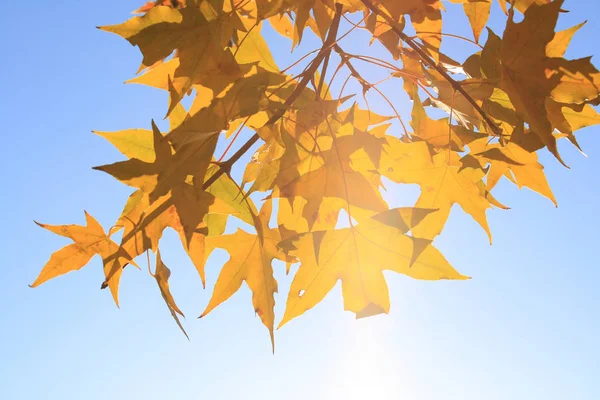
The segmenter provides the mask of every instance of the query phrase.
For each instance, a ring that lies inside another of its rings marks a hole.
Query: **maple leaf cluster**
[[[171,313],[183,331],[178,315],[183,315],[172,297],[168,283],[170,272],[157,251],[165,228],[176,230],[204,285],[206,260],[215,248],[225,249],[230,257],[222,268],[203,316],[234,295],[244,281],[252,291],[252,306],[273,337],[277,286],[272,260],[299,265],[292,282],[280,326],[315,306],[341,281],[345,309],[360,317],[389,312],[390,302],[383,271],[391,270],[419,280],[468,279],[454,269],[432,243],[444,227],[453,205],[457,204],[491,236],[485,212],[492,207],[507,208],[490,193],[502,177],[520,187],[527,187],[556,202],[536,153],[546,148],[562,163],[556,141],[564,137],[579,148],[574,132],[600,121],[594,107],[600,100],[600,74],[588,58],[566,60],[563,55],[580,25],[555,33],[564,0],[500,0],[507,24],[501,36],[488,28],[485,44],[478,44],[490,14],[491,0],[458,0],[472,27],[474,41],[481,49],[461,64],[440,51],[444,8],[440,0],[160,0],[146,3],[125,23],[99,28],[123,37],[140,50],[143,57],[138,76],[129,81],[168,91],[169,132],[161,132],[153,121],[152,128],[96,133],[111,142],[128,160],[96,167],[134,189],[112,230],[106,233],[95,219],[86,213],[87,225],[42,226],[75,242],[54,253],[32,286],[82,267],[97,253],[103,258],[105,282],[118,305],[118,285],[123,269],[149,250],[158,254],[154,277]],[[383,92],[360,73],[364,66],[383,69],[412,99],[411,121],[405,124],[399,115],[385,116],[350,100],[351,96],[331,94],[339,70],[363,88],[363,97],[378,96],[395,108]],[[260,29],[266,24],[291,41],[294,49],[309,29],[322,41],[322,48],[308,55],[305,68],[295,76],[277,66]],[[382,196],[384,178],[396,184],[418,184],[422,191],[414,207],[391,208]],[[364,30],[389,53],[389,59],[353,54],[343,49],[343,38],[355,30]],[[231,177],[231,168],[254,144],[259,146],[238,182]],[[227,222],[234,217],[255,229],[240,228],[232,234],[224,234]],[[442,119],[432,118],[425,108],[436,108],[448,114]],[[218,141],[229,141],[225,154],[215,154]],[[342,211],[349,217],[345,228],[336,228]],[[118,243],[110,238],[119,230],[123,231]],[[192,101],[187,109],[180,102],[189,96]],[[515,13],[523,13],[522,22],[515,22]],[[237,143],[238,151],[226,158]],[[256,192],[263,200],[255,204]]]

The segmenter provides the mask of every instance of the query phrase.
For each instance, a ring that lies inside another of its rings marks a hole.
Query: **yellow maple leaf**
[[[36,279],[30,286],[36,287],[53,278],[83,268],[96,253],[102,257],[107,283],[115,302],[119,306],[118,291],[122,269],[129,263],[135,264],[130,254],[110,239],[96,219],[86,212],[86,226],[74,225],[49,225],[35,222],[40,226],[47,229],[56,234],[72,239],[74,243],[64,247],[53,254]],[[119,266],[111,276],[110,272],[114,265]]]
[[[528,10],[530,6],[535,4],[537,5],[548,4],[553,0],[498,0],[504,12],[508,14],[507,4],[514,6],[518,10],[523,13]]]
[[[111,175],[120,181],[149,193],[151,201],[155,201],[175,187],[184,183],[189,174],[201,178],[202,183],[216,145],[218,132],[203,134],[183,145],[174,153],[166,137],[163,136],[153,121],[153,143],[155,158],[153,162],[149,162],[134,158],[124,161],[96,167],[94,169],[100,170]]]
[[[238,228],[234,234],[210,237],[206,238],[206,257],[208,257],[215,248],[223,248],[229,253],[230,259],[222,268],[214,288],[213,294],[205,310],[201,315],[202,318],[238,291],[244,280],[252,291],[252,301],[255,311],[269,330],[273,347],[274,343],[273,329],[275,317],[274,312],[275,301],[274,296],[278,288],[277,282],[273,276],[272,260],[276,259],[288,262],[294,262],[293,258],[282,254],[276,247],[281,240],[278,230],[267,227],[271,215],[272,203],[269,199],[263,206],[258,216],[254,218],[257,234],[252,234]]]
[[[498,144],[487,144],[482,141],[470,145],[474,157],[480,160],[484,163],[490,163],[490,167],[487,175],[487,180],[486,187],[488,191],[495,187],[502,175],[520,187],[527,187],[539,193],[552,201],[556,206],[556,200],[547,181],[544,171],[544,167],[538,162],[538,157],[536,153],[530,153],[515,143],[509,143],[504,147]]]
[[[162,296],[172,316],[180,329],[189,341],[189,336],[183,327],[179,319],[178,314],[184,318],[184,315],[175,302],[170,290],[169,283],[168,283],[171,273],[170,269],[165,265],[160,255],[160,251],[157,251],[156,262],[156,266],[154,276],[160,290]]]
[[[383,273],[384,269],[404,274],[415,279],[435,280],[444,279],[468,279],[460,275],[429,242],[405,235],[408,230],[413,229],[431,210],[393,209],[350,228],[309,233],[300,235],[282,242],[279,246],[299,259],[301,263],[292,283],[288,297],[284,316],[279,325],[280,327],[318,304],[333,288],[339,279],[342,283],[342,292],[344,299],[344,309],[355,313],[358,318],[388,312],[390,307],[388,289]]]
[[[183,184],[174,189],[172,194],[165,195],[152,202],[148,194],[140,190],[133,193],[130,197],[116,225],[124,228],[121,247],[134,257],[142,254],[148,250],[156,251],[164,231],[168,226],[177,232],[186,251],[193,263],[204,285],[205,285],[204,259],[205,237],[210,228],[209,216],[222,215],[226,216],[236,212],[231,206],[207,192],[197,192],[190,184]]]
[[[415,206],[439,210],[428,216],[426,220],[413,231],[414,235],[421,238],[432,239],[441,232],[454,204],[458,204],[479,223],[486,232],[491,242],[491,236],[485,212],[491,205],[489,201],[481,192],[479,185],[485,174],[480,165],[466,165],[456,152],[449,150],[443,150],[431,156],[424,142],[412,143],[403,143],[394,138],[388,138],[388,147],[382,158],[381,169],[382,174],[395,182],[402,183],[415,183],[421,187],[421,194]]]
[[[501,88],[507,93],[517,112],[553,154],[562,162],[557,148],[552,125],[549,119],[545,105],[548,98],[564,103],[580,103],[596,98],[600,95],[600,75],[587,58],[576,60],[565,60],[561,58],[550,58],[546,53],[555,36],[554,29],[564,0],[557,0],[545,5],[532,5],[526,10],[524,20],[519,23],[514,23],[511,11],[500,49],[501,75]]]
[[[440,0],[405,0],[401,1],[391,0],[382,0],[381,3],[395,21],[399,21],[403,15],[410,15],[411,23],[415,30],[417,35],[424,43],[427,50],[435,61],[439,61],[439,49],[441,44],[442,18],[441,14],[442,4]]]

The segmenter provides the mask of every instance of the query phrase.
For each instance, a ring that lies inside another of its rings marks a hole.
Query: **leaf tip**
[[[279,323],[276,328],[276,330],[278,330],[282,328],[283,326],[289,322],[289,319],[285,314],[284,317]]]
[[[571,168],[565,163],[560,155],[559,156],[557,149],[556,151],[552,151],[551,149],[551,152],[562,165],[566,168],[570,170]]]
[[[275,351],[275,347],[274,334],[272,327],[270,328],[269,329],[270,334],[272,349],[272,353],[274,356]]]

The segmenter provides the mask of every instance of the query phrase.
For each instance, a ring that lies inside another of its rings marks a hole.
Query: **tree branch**
[[[284,104],[285,104],[281,111],[272,116],[265,125],[275,124],[284,114],[286,108],[292,105],[306,87],[317,69],[323,60],[328,56],[336,42],[343,6],[336,3],[336,12],[327,37],[321,49],[308,68],[303,74],[302,78],[298,85]],[[248,151],[259,139],[259,135],[255,133],[240,149],[225,162],[219,164],[219,168],[203,185],[203,190],[207,189],[221,176],[225,173],[229,174],[232,165]],[[171,197],[141,220],[138,227],[122,238],[121,246],[133,238],[139,230],[147,226],[150,222],[168,209],[173,203]],[[102,288],[107,287],[107,283],[116,272],[117,268],[121,268],[120,265],[114,265],[102,285]]]
[[[318,99],[321,97],[321,93],[325,78],[327,71],[331,53],[331,48],[329,48],[329,50],[326,55],[323,63],[323,67],[321,73],[320,80],[316,89],[316,99]]]
[[[437,65],[433,59],[411,38],[403,32],[399,24],[376,7],[371,0],[361,0],[364,5],[371,11],[385,20],[395,34],[418,54],[424,62],[433,68],[442,75],[442,77],[448,81],[454,90],[462,94],[465,98],[475,109],[480,115],[496,136],[500,136],[502,134],[502,130],[464,89],[460,83],[453,79],[444,69]]]
[[[294,91],[286,101],[281,111],[276,113],[269,119],[265,125],[270,125],[276,123],[284,114],[286,108],[292,105],[306,87],[322,61],[328,57],[336,41],[337,35],[339,28],[343,6],[336,2],[336,12],[326,39],[321,49],[309,67],[304,73],[302,79],[297,86]],[[203,191],[209,187],[224,173],[229,171],[234,163],[246,153],[259,139],[259,135],[255,133],[240,149],[225,162],[220,165],[220,169],[206,181],[203,186]]]
[[[351,74],[350,76],[358,80],[363,87],[363,96],[366,102],[366,91],[372,89],[376,91],[388,104],[390,106],[401,125],[405,134],[408,135],[408,131],[405,125],[396,108],[388,98],[382,91],[377,88],[376,84],[372,84],[363,78],[353,65],[350,60],[350,55],[343,50],[338,44],[335,44],[334,49],[339,55],[341,57],[343,65],[344,65],[350,70]]]

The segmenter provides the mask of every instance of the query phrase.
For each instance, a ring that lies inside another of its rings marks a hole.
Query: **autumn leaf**
[[[114,132],[106,132],[94,131],[94,133],[106,139],[112,144],[123,154],[129,158],[135,158],[146,163],[151,163],[155,161],[156,157],[156,153],[154,147],[154,139],[152,130],[138,129],[131,129]]]
[[[528,10],[530,6],[535,5],[549,4],[552,0],[498,0],[501,6],[505,13],[507,13],[507,5],[511,5],[515,7],[519,12],[524,12]]]
[[[279,326],[283,325],[318,304],[333,288],[338,280],[342,280],[342,292],[344,299],[344,309],[355,313],[358,318],[389,312],[390,305],[387,285],[382,271],[389,270],[404,274],[417,279],[436,280],[441,279],[467,279],[452,268],[439,252],[426,242],[404,234],[417,225],[430,210],[405,210],[395,209],[381,214],[371,221],[362,223],[355,227],[337,230],[315,232],[298,236],[280,243],[280,247],[301,260],[301,265],[293,280],[288,297],[285,314]]]
[[[211,193],[197,190],[190,184],[184,182],[172,188],[172,192],[153,201],[149,192],[142,189],[136,191],[130,196],[116,225],[125,228],[121,245],[133,258],[149,250],[156,251],[164,230],[169,226],[178,233],[185,248],[193,262],[204,284],[205,280],[204,267],[204,236],[210,232],[220,229],[222,217],[226,221],[228,214],[240,215],[232,196],[227,190],[227,185],[216,185],[211,189]],[[127,172],[127,165],[143,166],[148,173],[154,174],[157,157],[163,157],[171,153],[171,148],[154,124],[154,131],[135,130],[133,135],[127,135],[128,140],[122,139],[129,131],[110,133],[97,133],[109,140],[118,150],[132,159],[120,169]],[[120,272],[121,266],[114,262],[106,279]],[[142,173],[139,179],[147,179],[152,185],[153,179]],[[140,186],[147,189],[145,185]],[[217,193],[217,197],[212,193]]]
[[[272,261],[276,259],[293,263],[294,259],[281,253],[276,247],[281,239],[277,230],[269,228],[268,224],[272,208],[272,201],[267,201],[263,206],[259,214],[254,217],[256,234],[252,234],[238,228],[234,234],[210,237],[206,241],[206,257],[208,257],[215,248],[223,248],[229,253],[230,259],[223,267],[215,285],[213,294],[205,310],[200,317],[204,317],[216,307],[225,301],[238,291],[244,280],[252,291],[252,303],[256,313],[269,330],[273,347],[274,343],[273,329],[275,317],[274,312],[275,301],[274,295],[278,290],[278,285],[273,275]]]
[[[155,7],[160,6],[170,7],[175,8],[181,8],[185,7],[186,0],[158,0],[154,1],[149,1],[139,8],[132,12],[135,14],[142,14],[150,10]]]
[[[442,4],[440,0],[410,0],[406,1],[382,0],[381,3],[385,8],[393,19],[397,21],[404,15],[409,15],[412,25],[418,36],[423,42],[425,46],[434,60],[438,60],[439,56],[438,52],[441,44],[442,15],[441,14]]]
[[[236,13],[227,14],[231,18],[220,18],[199,7],[190,6],[181,8],[159,6],[153,7],[143,16],[134,18],[122,24],[100,27],[100,29],[117,34],[125,38],[133,45],[139,47],[144,57],[140,71],[165,59],[176,50],[179,64],[170,78],[169,89],[171,96],[171,105],[166,114],[170,114],[175,106],[196,83],[208,87],[217,93],[221,92],[227,85],[243,75],[244,68],[238,65],[229,49],[224,49],[238,23]],[[155,42],[155,38],[160,38],[160,44]]]
[[[543,166],[538,161],[538,156],[534,153],[530,153],[514,143],[509,143],[506,147],[502,147],[496,144],[485,146],[484,150],[473,155],[485,163],[490,163],[490,168],[488,173],[486,186],[488,191],[492,189],[498,182],[503,175],[505,177],[520,187],[527,187],[543,195],[552,201],[556,205],[556,200],[551,190],[544,172]]]
[[[169,310],[175,321],[188,340],[189,340],[189,336],[183,327],[179,319],[178,314],[184,318],[183,314],[176,304],[174,299],[171,293],[168,281],[170,277],[171,273],[170,269],[163,262],[160,255],[160,251],[157,251],[156,263],[156,267],[154,275],[162,296]]]
[[[486,232],[491,240],[491,235],[486,216],[486,210],[491,207],[489,200],[482,196],[478,185],[486,174],[479,164],[471,165],[465,164],[459,155],[453,151],[441,151],[431,157],[423,143],[404,144],[394,138],[388,138],[388,149],[386,153],[392,156],[383,156],[381,169],[382,173],[394,182],[403,183],[415,183],[421,187],[421,194],[415,206],[425,208],[437,209],[413,233],[418,237],[429,239],[435,238],[442,230],[454,204],[458,204],[479,223]]]
[[[473,31],[473,35],[476,41],[479,42],[479,38],[489,18],[491,7],[492,0],[479,0],[475,1],[469,1],[464,3],[463,5],[465,13],[469,19]]]
[[[526,10],[524,20],[519,23],[514,23],[511,11],[500,49],[501,73],[501,88],[507,93],[517,112],[530,126],[532,130],[558,159],[562,161],[558,152],[552,126],[547,113],[545,105],[548,98],[561,102],[578,104],[596,98],[600,95],[599,89],[600,75],[588,59],[570,60],[548,57],[547,48],[554,38],[554,29],[564,0],[557,0],[546,5],[532,5]]]
[[[234,52],[234,56],[237,62],[241,64],[250,64],[255,63],[266,71],[277,72],[279,71],[268,46],[262,35],[259,27],[258,27],[247,32],[239,32],[239,44]]]
[[[155,158],[153,162],[147,162],[134,157],[129,160],[108,165],[93,167],[113,176],[120,181],[149,193],[151,201],[154,201],[176,186],[184,183],[188,175],[193,174],[203,178],[210,162],[216,143],[217,132],[206,133],[183,145],[173,154],[169,141],[160,132],[153,121],[153,142]]]
[[[237,214],[234,208],[225,201],[215,197],[211,193],[205,192],[198,193],[190,184],[184,184],[171,194],[163,196],[156,201],[151,202],[148,194],[138,190],[131,195],[116,225],[124,227],[123,236],[121,247],[125,249],[134,257],[142,254],[148,250],[157,251],[159,242],[165,229],[169,227],[177,232],[184,248],[190,257],[204,285],[205,281],[204,262],[205,237],[211,229],[219,229],[212,226],[216,222],[211,222],[210,217]]]
[[[74,225],[49,225],[35,222],[40,226],[47,229],[56,234],[70,238],[74,243],[64,247],[53,254],[36,279],[30,286],[36,287],[47,281],[56,277],[82,268],[97,254],[101,256],[104,264],[104,271],[108,281],[107,283],[116,304],[119,305],[118,294],[119,285],[122,269],[127,263],[134,263],[131,256],[108,236],[100,224],[89,214],[85,211],[86,221],[86,226]],[[120,267],[108,280],[109,274],[114,263]]]
[[[320,167],[300,176],[281,188],[279,197],[291,199],[298,196],[304,198],[307,202],[302,213],[311,228],[320,214],[321,205],[326,198],[339,198],[345,201],[344,208],[349,209],[353,206],[377,212],[385,209],[386,205],[378,191],[379,182],[370,180],[352,167],[351,154],[357,151],[360,147],[366,148],[369,135],[354,134],[332,139],[331,149],[322,152],[322,163]],[[383,142],[379,145],[383,148]]]
[[[202,29],[199,19],[203,18],[198,8],[192,7],[186,7],[183,11],[168,7],[152,7],[144,16],[134,17],[123,24],[99,27],[99,29],[113,33],[126,38],[133,46],[138,46],[144,57],[142,63],[141,70],[162,60],[169,56],[178,48],[183,47],[197,38],[197,31]]]

